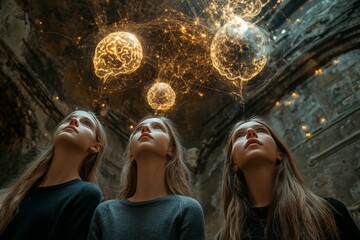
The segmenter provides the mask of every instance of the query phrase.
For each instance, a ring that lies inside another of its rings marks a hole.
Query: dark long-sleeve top
[[[23,240],[32,239],[43,240],[47,239],[56,240],[79,240],[86,239],[92,216],[95,209],[101,200],[101,192],[99,188],[96,184],[75,179],[68,182],[57,185],[46,187],[35,187],[31,189],[20,205],[17,211],[8,225],[0,236],[0,240]]]
[[[333,211],[334,216],[341,240],[360,240],[360,231],[358,227],[352,218],[348,210],[344,204],[340,201],[333,198],[325,198],[326,201],[333,207],[335,211]],[[266,223],[266,219],[268,210],[267,206],[263,208],[252,208],[252,210],[259,219],[256,221],[251,221],[250,225],[251,233],[251,239],[258,240],[264,240],[264,227]],[[280,234],[276,234],[275,232],[271,232],[270,237],[271,240],[276,240],[281,238]]]

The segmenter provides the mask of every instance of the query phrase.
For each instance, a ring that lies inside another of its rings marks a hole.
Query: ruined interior
[[[220,27],[226,20],[221,8],[211,11],[211,3],[222,2],[205,0],[199,1],[188,0],[178,1],[163,0],[145,1],[128,0],[86,1],[0,0],[0,85],[1,89],[0,148],[0,187],[4,187],[18,174],[44,143],[50,140],[54,127],[68,113],[79,108],[91,109],[100,115],[106,127],[110,145],[97,178],[105,199],[114,198],[118,190],[120,174],[123,164],[122,155],[133,127],[142,117],[153,114],[164,114],[175,122],[188,153],[188,165],[192,172],[192,183],[194,196],[202,205],[205,215],[207,237],[211,239],[219,229],[223,220],[220,202],[220,181],[225,153],[226,137],[231,126],[242,118],[255,115],[265,118],[287,142],[308,185],[320,196],[332,196],[344,202],[356,221],[360,225],[360,129],[360,80],[360,2],[356,0],[263,0],[258,14],[248,20],[266,30],[267,48],[266,64],[247,81],[230,80],[213,66],[210,54],[210,46]],[[137,35],[141,43],[144,57],[138,69],[130,73],[113,76],[99,77],[95,72],[93,61],[96,45],[108,34],[117,31],[129,31]],[[176,94],[175,104],[166,110],[152,108],[146,95],[152,84],[160,79],[171,84]],[[241,10],[241,1],[231,1]]]

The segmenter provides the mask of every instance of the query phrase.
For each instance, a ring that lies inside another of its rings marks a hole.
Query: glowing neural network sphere
[[[105,83],[109,77],[114,77],[120,74],[128,74],[133,72],[138,69],[141,64],[141,61],[143,57],[143,52],[142,47],[140,42],[134,34],[127,32],[119,32],[111,33],[101,40],[98,44],[96,48],[93,60],[96,75],[101,78],[102,78]]]
[[[161,82],[157,82],[152,85],[148,91],[147,96],[148,104],[155,110],[166,111],[170,109],[175,103],[176,95],[175,91],[172,88],[168,83]]]
[[[213,65],[219,72],[222,75],[226,77],[230,80],[234,80],[249,81],[263,69],[267,61],[268,46],[267,43],[268,39],[262,30],[253,24],[247,22],[240,18],[236,18],[235,20],[226,24],[218,30],[211,43],[210,54]]]

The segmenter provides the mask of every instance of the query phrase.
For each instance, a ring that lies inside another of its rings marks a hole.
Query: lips
[[[140,136],[138,140],[140,141],[142,138],[147,137],[153,139],[153,138],[150,134],[145,132],[146,133],[144,133]]]
[[[77,133],[78,133],[77,129],[73,126],[70,125],[64,128],[63,129],[63,130],[67,129],[71,129]]]
[[[251,144],[255,143],[259,145],[263,145],[259,142],[261,141],[258,141],[258,140],[254,138],[251,138],[246,142],[245,149]]]

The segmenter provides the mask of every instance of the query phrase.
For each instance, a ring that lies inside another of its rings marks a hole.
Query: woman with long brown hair
[[[271,239],[296,240],[309,239],[313,240],[336,239],[360,239],[360,232],[344,204],[332,198],[322,198],[313,193],[305,184],[286,145],[264,121],[258,118],[253,118],[248,121],[241,121],[236,124],[230,133],[227,146],[227,157],[224,164],[222,186],[222,199],[225,218],[223,225],[218,235],[218,239]]]
[[[130,137],[129,143],[124,155],[126,162],[122,172],[122,189],[119,195],[119,199],[110,200],[100,204],[95,211],[89,233],[88,240],[99,239],[105,240],[116,239],[139,240],[143,239],[150,240],[168,240],[185,239],[200,240],[205,239],[203,211],[199,203],[194,199],[190,197],[189,176],[187,168],[184,162],[185,155],[184,150],[180,143],[179,136],[170,120],[164,117],[147,117],[139,122]]]
[[[72,239],[77,240],[86,239],[93,212],[101,200],[101,192],[98,186],[93,183],[97,169],[103,156],[106,144],[106,136],[104,128],[98,119],[92,112],[79,110],[71,113],[59,124],[47,149],[34,161],[26,169],[0,197],[0,239]]]

